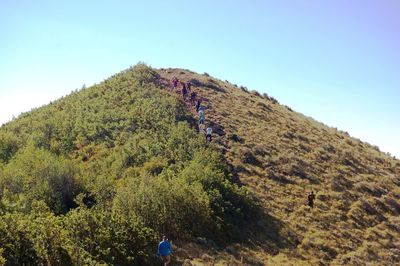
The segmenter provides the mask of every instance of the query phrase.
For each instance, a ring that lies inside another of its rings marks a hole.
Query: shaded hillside
[[[248,249],[243,248],[243,256],[255,256],[266,262],[298,265],[302,261],[308,264],[326,263],[348,265],[359,265],[368,262],[378,265],[392,265],[400,263],[400,161],[380,152],[377,148],[351,137],[346,133],[330,128],[287,107],[279,104],[275,99],[241,87],[211,77],[207,74],[200,75],[187,70],[175,69],[163,69],[158,71],[166,83],[173,77],[193,83],[196,91],[203,97],[206,108],[206,118],[216,131],[216,142],[228,161],[234,173],[244,185],[252,190],[263,203],[264,211],[283,224],[281,235],[287,235],[296,240],[296,246],[287,246],[277,249],[273,248],[275,239],[269,239]],[[312,210],[305,206],[307,192],[312,190],[317,193],[316,207]],[[236,252],[236,258],[240,257],[240,252]]]

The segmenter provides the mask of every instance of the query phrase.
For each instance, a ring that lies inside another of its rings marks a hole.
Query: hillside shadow
[[[202,87],[210,89],[217,92],[226,93],[226,90],[218,86],[214,81],[210,79],[209,82],[205,83],[193,78],[189,81],[195,86],[198,87]]]
[[[280,220],[267,213],[262,213],[257,221],[252,224],[246,228],[246,230],[242,236],[245,240],[241,244],[250,248],[255,247],[260,248],[266,252],[270,254],[275,255],[284,249],[289,250],[295,249],[300,243],[298,236],[285,224]]]
[[[283,184],[293,184],[296,183],[285,175],[279,173],[269,169],[266,174],[266,177],[278,183]]]
[[[219,136],[223,136],[225,135],[224,126],[223,126],[212,121],[208,121],[208,125],[211,127],[212,127],[214,133],[218,134]]]
[[[263,262],[254,257],[243,256],[243,252],[247,249],[256,250],[273,255],[276,255],[283,250],[287,251],[294,250],[300,243],[300,241],[294,232],[287,227],[283,222],[266,213],[262,213],[255,221],[250,224],[245,224],[241,225],[233,236],[227,241],[223,243],[217,243],[210,239],[199,237],[193,239],[193,242],[196,247],[189,248],[190,252],[180,250],[181,255],[185,258],[190,258],[191,256],[206,258],[211,256],[203,256],[205,251],[213,256],[223,252],[225,252],[232,256],[238,261],[242,261],[245,265],[264,265]],[[171,265],[185,265],[185,259],[182,259],[178,261],[174,261]],[[225,232],[228,234],[232,234],[232,232]],[[214,265],[211,262],[209,265]]]

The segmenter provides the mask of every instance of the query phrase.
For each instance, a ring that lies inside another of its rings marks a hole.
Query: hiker
[[[206,141],[209,140],[209,142],[212,142],[212,128],[210,124],[206,131]]]
[[[197,96],[195,92],[193,90],[190,95],[190,100],[191,104],[193,104],[194,105],[196,100],[196,96]]]
[[[198,99],[196,103],[196,111],[198,114],[201,105],[201,101],[202,103],[201,99]]]
[[[187,88],[189,92],[191,89],[191,83],[189,80],[187,83]]]
[[[182,96],[184,101],[186,101],[186,96],[187,98],[188,91],[186,87],[186,84],[183,82],[181,82],[182,86]]]
[[[312,192],[308,194],[308,201],[307,205],[311,208],[315,207],[314,206],[315,195],[313,191],[310,191]]]
[[[159,243],[157,253],[161,258],[165,266],[169,265],[171,261],[172,248],[169,242],[168,243],[168,238],[164,235],[163,234],[162,241]]]
[[[198,111],[199,117],[199,122],[200,126],[202,124],[204,124],[205,120],[205,113],[204,108],[202,108]]]
[[[175,90],[178,84],[178,80],[175,76],[172,80],[173,89]]]

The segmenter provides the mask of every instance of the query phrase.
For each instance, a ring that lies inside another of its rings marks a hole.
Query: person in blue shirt
[[[165,235],[162,237],[162,241],[159,243],[157,253],[161,258],[163,260],[164,266],[166,266],[170,264],[171,260],[172,248],[169,242],[168,243],[168,239]]]
[[[204,108],[200,107],[200,109],[198,113],[199,115],[199,124],[204,124],[205,120],[205,113]]]
[[[206,142],[208,139],[210,143],[212,140],[212,130],[213,132],[211,125],[206,129]]]

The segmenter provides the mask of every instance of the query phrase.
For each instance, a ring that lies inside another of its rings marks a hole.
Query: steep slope
[[[158,265],[153,254],[160,234],[169,233],[176,251],[175,264],[194,265],[214,264],[221,265],[328,265],[394,265],[400,262],[400,162],[369,145],[293,111],[271,98],[211,77],[180,69],[155,69],[139,64],[96,85],[73,93],[48,105],[24,114],[0,128],[0,264],[14,265],[26,263],[56,265]],[[214,144],[209,145],[197,131],[197,115],[192,105],[182,102],[180,95],[169,88],[172,76],[191,83],[206,107],[206,122],[214,128]],[[305,206],[307,192],[312,190],[317,193],[315,209]]]
[[[309,264],[327,263],[334,264],[359,265],[367,262],[378,265],[392,265],[400,263],[400,161],[380,152],[379,149],[357,139],[351,138],[348,134],[326,126],[279,104],[275,99],[255,92],[248,92],[245,87],[239,88],[235,85],[211,77],[207,74],[200,75],[187,70],[177,69],[162,69],[158,71],[163,78],[166,85],[174,76],[185,82],[190,80],[199,95],[204,98],[203,103],[206,107],[206,119],[213,127],[217,134],[215,142],[224,153],[234,172],[243,184],[251,189],[262,202],[265,212],[280,223],[280,238],[292,240],[285,245],[277,245],[276,238],[265,239],[252,248],[257,253],[242,253],[246,256],[257,256],[265,262],[298,265],[302,260]],[[316,206],[311,210],[305,205],[308,192],[313,190],[317,193]],[[261,220],[261,224],[268,226],[268,222]]]
[[[0,262],[4,258],[7,265],[147,265],[159,264],[155,253],[158,240],[164,232],[174,240],[189,241],[196,237],[206,238],[219,245],[240,239],[239,231],[260,211],[249,193],[232,182],[222,154],[212,146],[206,144],[193,127],[193,120],[182,103],[159,86],[159,77],[155,71],[145,65],[140,64],[120,73],[95,86],[83,89],[48,105],[34,110],[3,126],[0,130]]]

